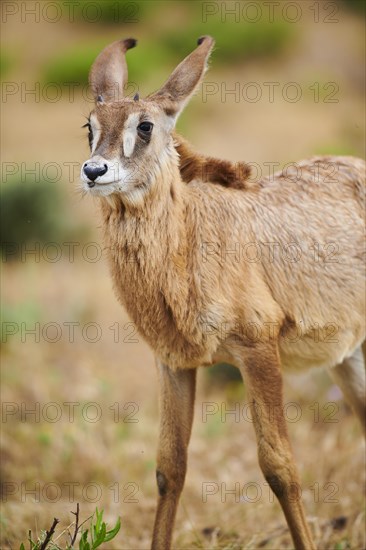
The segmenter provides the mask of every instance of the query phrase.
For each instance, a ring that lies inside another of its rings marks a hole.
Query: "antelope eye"
[[[145,121],[145,122],[140,123],[137,128],[138,132],[146,136],[150,134],[151,134],[153,128],[153,124],[150,122]]]

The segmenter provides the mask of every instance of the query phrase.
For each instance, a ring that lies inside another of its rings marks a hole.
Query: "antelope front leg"
[[[192,369],[186,370],[173,371],[164,365],[158,363],[160,394],[160,429],[156,473],[159,496],[153,535],[152,550],[169,550],[171,546],[172,535],[175,517],[179,499],[184,483],[187,466],[187,449],[190,437],[193,418],[195,392],[196,370]]]
[[[306,521],[300,494],[300,484],[289,441],[286,423],[283,413],[283,400],[282,379],[277,348],[270,346],[259,349],[247,349],[243,354],[243,365],[240,369],[243,375],[249,395],[251,411],[257,439],[259,464],[266,479],[281,505],[291,532],[296,550],[315,550],[315,546]]]

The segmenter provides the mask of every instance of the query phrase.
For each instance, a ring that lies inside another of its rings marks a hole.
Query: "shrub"
[[[118,534],[121,524],[119,517],[113,529],[107,530],[107,525],[103,520],[103,509],[99,513],[98,508],[90,518],[90,525],[89,529],[85,529],[84,525],[88,519],[79,524],[79,504],[77,504],[77,511],[72,513],[75,515],[75,521],[66,529],[70,539],[65,541],[64,550],[95,550],[102,545],[112,540]],[[61,550],[59,541],[57,544],[52,541],[55,534],[56,528],[59,521],[55,518],[49,530],[42,531],[36,542],[32,540],[31,531],[29,531],[29,536],[28,540],[30,545],[30,550]],[[20,550],[25,550],[25,546],[22,542],[20,546]],[[76,546],[76,539],[80,534],[79,544]],[[73,526],[72,535],[70,530]]]
[[[135,50],[127,54],[129,71],[129,78],[131,82],[136,82],[140,85],[159,71],[167,71],[172,70],[181,57],[186,55],[194,49],[196,39],[203,34],[210,34],[216,39],[216,47],[214,53],[214,59],[219,63],[234,63],[258,56],[270,56],[277,55],[288,43],[293,36],[293,30],[290,24],[280,20],[271,22],[263,19],[254,24],[243,21],[239,23],[232,19],[222,22],[218,15],[203,23],[200,11],[201,7],[201,2],[191,2],[181,6],[184,11],[182,15],[183,24],[177,28],[163,32],[159,36],[153,35],[148,39],[142,40]],[[90,67],[95,58],[110,40],[82,43],[62,52],[43,67],[42,81],[60,84],[78,83],[82,85],[87,84]],[[170,9],[175,6],[164,3],[164,10],[168,18]],[[130,31],[120,34],[127,36],[135,34]]]
[[[83,44],[64,51],[47,63],[43,70],[43,76],[42,78],[45,83],[55,83],[61,85],[73,83],[86,84],[88,81],[88,74],[92,63],[101,50],[107,44],[98,42]]]
[[[189,52],[193,47],[192,40],[204,34],[210,34],[215,38],[216,46],[213,56],[216,62],[223,63],[233,63],[261,56],[272,56],[277,55],[288,43],[293,34],[290,24],[280,21],[269,22],[264,20],[255,24],[243,22],[238,23],[232,22],[223,22],[219,19],[213,19],[204,24],[200,23],[194,23],[187,29],[171,32],[162,37],[162,43],[167,47],[178,53]]]
[[[361,15],[364,15],[366,12],[366,0],[343,0],[343,6],[347,9],[348,9],[352,10]]]
[[[66,84],[77,83],[82,86],[87,85],[90,68],[93,62],[102,49],[107,45],[107,41],[101,42],[90,44],[81,44],[63,52],[58,56],[47,63],[43,70],[42,80],[46,83],[55,83],[62,86]],[[127,54],[128,62],[129,82],[135,82],[140,84],[155,75],[157,68],[167,66],[170,62],[174,63],[174,58],[171,52],[164,47],[161,43],[156,42],[152,44],[145,42]]]
[[[64,208],[64,203],[62,195],[57,185],[46,181],[35,183],[26,182],[22,183],[14,179],[2,185],[1,192],[1,247],[7,242],[18,244],[33,241],[45,242],[57,239],[63,229],[63,222],[62,215]]]

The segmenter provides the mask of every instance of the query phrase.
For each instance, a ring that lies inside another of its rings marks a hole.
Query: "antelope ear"
[[[178,65],[162,88],[147,98],[154,101],[162,101],[167,114],[177,117],[191,97],[199,85],[207,69],[207,62],[214,44],[213,38],[209,36],[204,36],[197,39],[198,47]]]
[[[126,51],[136,46],[137,42],[134,38],[127,39],[114,42],[103,49],[94,62],[89,73],[89,81],[95,100],[100,103],[117,101],[123,99],[123,89],[128,77],[127,66],[125,58]]]

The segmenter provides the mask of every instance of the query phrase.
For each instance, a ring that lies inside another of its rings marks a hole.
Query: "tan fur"
[[[224,360],[240,368],[248,387],[258,444],[259,463],[265,476],[282,506],[297,550],[314,549],[300,498],[293,500],[291,490],[299,484],[282,411],[282,368],[300,369],[315,366],[331,368],[344,362],[353,355],[365,339],[364,225],[365,162],[351,157],[316,157],[299,163],[297,167],[251,186],[245,184],[245,175],[238,189],[207,183],[203,175],[197,178],[205,161],[194,156],[192,171],[189,147],[173,134],[174,121],[202,78],[213,41],[207,37],[178,67],[162,89],[145,100],[98,104],[94,112],[100,128],[100,138],[91,161],[113,163],[129,177],[116,180],[101,180],[89,190],[100,196],[106,246],[115,290],[120,301],[157,356],[161,393],[161,427],[158,456],[157,477],[160,494],[152,547],[156,550],[170,549],[175,514],[186,471],[187,450],[193,417],[195,368]],[[126,120],[150,119],[154,126],[149,143],[138,135],[131,158],[122,156]],[[105,83],[110,77],[99,73],[115,70],[106,63],[93,68],[91,77]],[[329,340],[329,326],[335,330]],[[187,164],[179,160],[179,151]],[[84,176],[86,191],[89,184]],[[288,252],[295,249],[295,257]]]

